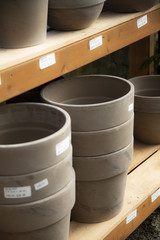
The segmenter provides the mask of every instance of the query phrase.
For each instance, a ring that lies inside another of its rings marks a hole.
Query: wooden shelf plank
[[[112,219],[108,221],[102,223],[94,224],[86,224],[74,222],[75,221],[71,222],[70,233],[69,240],[119,240],[123,240],[143,222],[160,204],[160,196],[153,202],[151,201],[151,197],[160,187],[160,152],[159,150],[149,158],[128,175],[127,182],[126,190],[123,208],[119,215]],[[137,208],[137,216],[128,224],[126,224],[126,219],[129,215],[131,213],[136,210]],[[137,150],[142,158],[141,153],[145,156],[143,150],[141,151]]]
[[[63,32],[53,31],[49,32],[45,43],[34,47],[29,48],[12,50],[0,49],[0,73],[1,77],[0,92],[0,102],[4,101],[51,80],[80,67],[95,60],[113,52],[130,44],[156,32],[160,29],[159,20],[160,22],[160,3],[158,5],[146,12],[130,14],[122,14],[107,12],[102,13],[98,20],[88,28],[83,30],[70,32]],[[39,63],[40,58],[50,53],[55,53],[56,63],[48,68],[40,70]],[[98,36],[102,36],[103,44],[95,49],[90,51],[89,47],[89,41]],[[137,28],[137,20],[146,14],[148,20],[147,24],[140,28]]]

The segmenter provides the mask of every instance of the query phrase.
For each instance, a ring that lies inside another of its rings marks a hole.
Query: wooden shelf
[[[40,45],[33,47],[21,49],[11,49],[13,50],[0,49],[0,102],[2,102],[13,97],[45,83],[62,75],[115,51],[156,32],[160,29],[160,4],[159,4],[148,11],[131,14],[122,14],[107,12],[102,13],[95,23],[86,29],[78,31],[67,32],[49,31],[48,33],[46,42]],[[51,66],[41,70],[39,64],[41,58],[51,53],[55,54],[56,63]],[[90,40],[94,39],[99,36],[102,36],[102,45],[90,51],[89,44]],[[139,28],[137,26],[137,20],[144,16],[147,16],[147,23],[143,26]]]
[[[137,142],[136,141],[135,145],[133,162],[128,175],[127,182],[126,190],[123,208],[119,215],[108,221],[102,223],[94,224],[85,224],[72,221],[71,223],[69,240],[125,240],[128,235],[132,232],[160,205],[160,153],[159,146],[155,146],[147,145]],[[137,211],[137,216],[133,220],[127,224],[126,221],[127,217],[132,213],[135,214]],[[159,188],[159,197],[155,194]],[[154,201],[153,201],[152,197],[155,197]]]

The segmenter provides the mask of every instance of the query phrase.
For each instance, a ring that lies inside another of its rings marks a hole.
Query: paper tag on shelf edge
[[[37,191],[47,186],[48,186],[49,182],[48,184],[48,179],[47,178],[35,184],[34,185],[35,190]]]
[[[22,198],[31,197],[31,186],[28,186],[24,187],[5,187],[4,190],[4,197],[6,198],[13,199],[18,198]]]
[[[55,54],[56,53],[52,53],[52,54],[47,55],[39,59],[39,66],[41,70],[42,70],[51,66],[55,64],[56,63]]]
[[[152,204],[159,196],[160,198],[160,187],[156,192],[152,194],[151,198]]]
[[[138,19],[137,21],[137,25],[138,29],[147,24],[148,22],[148,20],[147,15],[144,15],[144,16]]]
[[[130,213],[126,219],[126,224],[130,223],[133,219],[137,217],[137,209],[134,210],[134,211]]]
[[[89,41],[89,45],[91,51],[92,50],[102,45],[103,44],[102,40],[102,36],[99,36]]]

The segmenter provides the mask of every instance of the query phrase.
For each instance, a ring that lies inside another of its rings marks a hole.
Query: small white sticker
[[[55,64],[56,63],[55,54],[56,53],[52,53],[52,54],[47,55],[39,59],[39,65],[41,70],[42,70]]]
[[[31,197],[31,187],[29,186],[25,186],[27,187],[8,187],[4,188],[4,197],[7,198],[13,199],[16,198],[24,198]]]
[[[151,197],[152,204],[159,196],[160,198],[160,189],[158,189]]]
[[[136,209],[131,213],[130,213],[128,217],[126,219],[126,224],[130,223],[133,219],[137,217],[137,209]]]
[[[0,76],[0,85],[2,85],[1,77],[1,73]]]
[[[37,191],[45,187],[49,184],[48,181],[48,179],[45,179],[35,184],[34,185],[36,191]]]
[[[102,45],[103,44],[102,40],[102,36],[98,36],[100,37],[97,37],[89,41],[89,45],[91,51],[92,50]]]
[[[133,103],[129,105],[128,110],[129,112],[133,110]]]
[[[137,27],[140,28],[148,23],[147,15],[146,15],[142,17],[137,20]]]
[[[61,143],[56,144],[56,155],[58,156],[64,152],[69,148],[70,140],[70,136],[67,137],[67,138],[60,142]]]

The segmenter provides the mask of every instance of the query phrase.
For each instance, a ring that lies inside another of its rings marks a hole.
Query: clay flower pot
[[[130,119],[133,115],[134,93],[134,86],[128,81],[124,79],[118,77],[105,75],[86,75],[82,76],[77,76],[70,78],[62,79],[51,83],[44,87],[41,92],[42,99],[46,102],[60,107],[67,111],[70,115],[72,120],[72,132],[82,132],[97,131],[106,129],[114,127],[124,123]]]
[[[49,0],[48,22],[48,25],[55,29],[60,30],[76,30],[86,28],[89,26],[97,19],[101,12],[103,7],[104,3],[105,0],[89,0],[91,1],[83,0],[82,1],[76,0],[67,0],[69,1],[63,0]]]
[[[5,1],[0,1],[0,48],[18,48],[27,47],[39,44],[45,41],[46,37],[47,25],[48,1],[49,0],[29,0],[25,1],[19,0],[9,0]]]
[[[127,174],[127,170],[130,165],[132,161],[133,155],[133,140],[128,146],[119,151],[106,155],[94,157],[74,157],[73,162],[76,173],[76,202],[72,210],[72,216],[73,220],[81,222],[90,223],[100,222],[108,220],[112,218],[118,214],[121,210],[123,203]]]
[[[159,3],[159,0],[131,0],[133,1],[125,0],[120,0],[122,1],[116,0],[107,0],[104,7],[105,9],[109,9],[116,12],[124,12],[128,13],[133,12],[145,11],[157,4]]]
[[[158,75],[151,75],[147,76],[143,76],[137,77],[130,79],[130,81],[135,87],[135,113],[134,130],[134,134],[137,139],[145,143],[154,144],[159,144],[160,142],[160,76]]]
[[[21,103],[17,104],[10,104],[0,107],[0,150],[1,162],[0,175],[3,176],[20,175],[38,171],[50,167],[59,162],[63,160],[72,150],[70,137],[71,133],[71,127],[70,116],[64,110],[50,105],[38,103]]]

